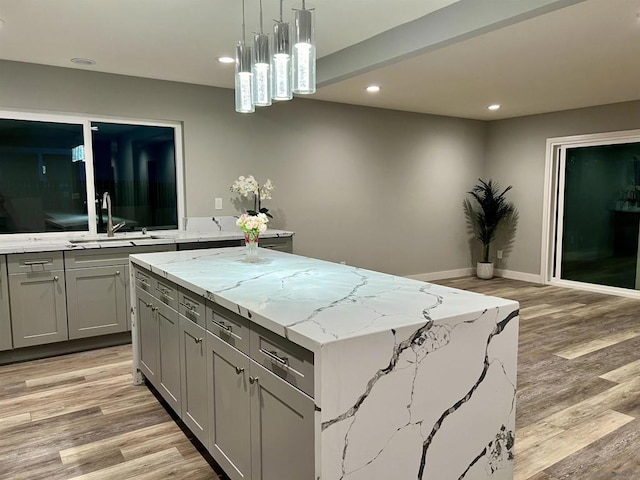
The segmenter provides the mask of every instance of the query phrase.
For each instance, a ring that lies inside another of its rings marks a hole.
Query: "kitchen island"
[[[513,479],[518,320],[518,306],[516,302],[290,254],[260,249],[260,263],[245,263],[243,247],[222,249],[131,255],[133,295],[134,374],[137,383],[149,379],[232,478],[298,480]],[[165,319],[173,315],[168,299],[142,291],[152,285],[162,285],[161,292],[174,286],[180,294],[179,321],[166,320],[167,329],[155,330],[151,311]],[[181,372],[173,373],[175,362],[158,357],[179,344]],[[246,412],[237,414],[232,411],[244,405],[243,397],[226,398],[236,390],[247,393]],[[244,443],[232,446],[231,439],[245,429]],[[192,399],[206,394],[208,407],[203,409]],[[197,351],[206,355],[206,368],[197,366]],[[173,324],[179,323],[178,344],[171,340]],[[225,423],[230,417],[234,422],[232,436]],[[186,344],[185,328],[195,333]],[[187,352],[195,347],[195,357]]]

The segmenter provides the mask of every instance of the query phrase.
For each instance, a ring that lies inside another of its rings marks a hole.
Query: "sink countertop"
[[[168,230],[150,231],[145,235],[149,238],[140,238],[142,234],[138,232],[116,234],[117,240],[107,238],[105,234],[93,235],[86,233],[73,234],[68,233],[53,237],[42,237],[36,234],[18,239],[14,238],[10,235],[6,235],[6,239],[0,237],[0,254],[6,254],[90,249],[158,245],[233,240],[240,240],[244,238],[244,234],[239,229],[235,231],[188,231]],[[261,237],[266,238],[291,237],[295,232],[273,229],[265,232]],[[83,243],[71,243],[79,240]]]

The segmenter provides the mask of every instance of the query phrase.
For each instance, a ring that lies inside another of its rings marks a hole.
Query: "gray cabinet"
[[[180,314],[180,335],[179,339],[180,345],[181,393],[181,399],[182,409],[181,416],[184,422],[204,445],[208,445],[208,406],[207,397],[208,393],[207,382],[207,364],[206,333],[205,329]]]
[[[161,302],[153,305],[157,305],[155,312],[157,319],[159,334],[159,380],[158,391],[179,416],[181,413],[181,385],[180,366],[179,317],[178,312]]]
[[[122,332],[128,330],[128,311],[127,290],[128,266],[121,265],[106,267],[71,269],[66,271],[66,283],[68,318],[69,338],[73,339]]]
[[[0,256],[0,351],[11,349],[13,346],[11,330],[11,324],[9,306],[9,297],[7,269],[5,256]]]
[[[148,380],[157,388],[159,376],[159,331],[158,324],[155,313],[154,299],[150,294],[136,287],[136,308],[139,333],[138,337],[140,358],[139,363],[140,369]]]
[[[64,269],[61,252],[50,252],[41,254],[17,254],[8,256],[10,307],[13,338],[13,346],[17,348],[68,340]]]
[[[251,359],[250,379],[252,480],[313,480],[315,474],[313,417],[315,409],[313,400]]]
[[[251,479],[251,451],[250,447],[251,419],[251,403],[249,393],[249,382],[250,362],[249,358],[211,333],[207,331],[207,369],[209,388],[209,451],[215,460],[220,464],[231,480]]]

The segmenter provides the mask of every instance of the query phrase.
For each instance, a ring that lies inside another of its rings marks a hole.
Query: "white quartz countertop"
[[[183,287],[240,314],[252,321],[316,353],[322,346],[333,342],[404,327],[419,326],[453,317],[472,322],[489,309],[505,306],[517,306],[516,302],[353,267],[265,249],[259,251],[260,259],[259,263],[245,263],[245,247],[141,254],[130,256],[132,262],[174,282]]]
[[[91,235],[86,233],[72,233],[58,234],[54,236],[40,236],[36,235],[18,238],[13,238],[9,235],[4,235],[0,240],[0,254],[6,254],[89,249],[141,246],[235,240],[240,240],[245,237],[238,227],[238,231],[181,231],[177,230],[155,231],[150,231],[144,235],[140,232],[116,233],[115,237],[107,238],[106,234]],[[281,230],[269,230],[260,236],[264,238],[287,237],[293,236],[293,232]]]

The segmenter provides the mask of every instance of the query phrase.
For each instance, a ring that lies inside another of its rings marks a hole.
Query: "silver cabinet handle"
[[[152,305],[151,307],[152,311],[157,311],[158,309],[159,308]]]
[[[54,281],[56,281],[56,283],[59,279],[59,277],[58,276],[54,276]]]
[[[152,303],[148,303],[144,301],[143,302],[147,308],[151,308],[153,305]]]
[[[117,274],[115,275],[120,275],[120,271],[119,270],[115,272]]]
[[[200,315],[196,310],[197,307],[194,305],[188,304],[181,302],[180,301],[180,305],[181,305],[187,309],[187,313],[194,314],[192,315],[200,316]]]
[[[258,382],[259,380],[259,378],[257,376],[255,377],[250,376],[249,379],[250,384],[254,384]]]
[[[212,320],[213,323],[223,329],[229,332],[233,331],[232,330],[232,327],[227,325],[222,322],[219,322],[215,320]]]
[[[235,368],[236,374],[240,375],[241,373],[245,371],[246,370],[242,367],[240,367],[236,366]]]
[[[148,288],[151,288],[151,285],[142,278],[140,277],[136,277],[137,280],[143,285]]]
[[[45,265],[51,263],[47,260],[44,260],[40,261],[25,261],[23,264],[26,266],[41,265]]]
[[[203,338],[194,338],[195,343],[197,344],[201,344],[203,342]]]
[[[161,295],[162,295],[172,300],[173,300],[173,297],[172,297],[168,294],[171,293],[171,290],[169,290],[162,288],[158,287],[155,289],[161,293]]]
[[[260,347],[260,352],[272,359],[283,365],[288,366],[288,362],[289,362],[287,357],[282,357],[278,356],[276,351],[268,351],[261,348]]]

